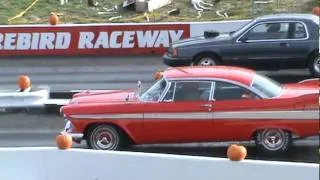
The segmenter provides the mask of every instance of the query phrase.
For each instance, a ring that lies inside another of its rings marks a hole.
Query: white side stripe
[[[144,114],[144,118],[147,119],[212,119],[212,112],[204,112],[202,113],[148,113]]]
[[[71,115],[71,118],[80,119],[141,119],[143,118],[143,114],[142,113],[140,114],[85,114],[75,115]]]
[[[143,113],[123,114],[85,114],[71,115],[71,118],[80,119],[144,119],[185,119],[209,119],[207,120],[214,119],[238,119],[242,120],[249,119],[276,119],[297,120],[301,119],[301,120],[305,119],[314,120],[319,120],[319,110],[314,110],[312,111],[240,111],[218,112],[207,112],[195,113],[191,112],[181,113],[149,113],[141,114]]]
[[[214,119],[289,119],[287,120],[293,119],[291,120],[298,119],[315,119],[319,120],[319,111],[314,110],[316,111],[257,111],[247,111],[243,112],[239,111],[231,112],[217,112],[213,113]]]

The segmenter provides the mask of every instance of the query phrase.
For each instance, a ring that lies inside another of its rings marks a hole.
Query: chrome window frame
[[[159,100],[161,99],[165,91],[166,93],[171,84],[169,83],[172,83],[165,78],[162,78],[160,79],[154,83],[150,86],[148,90],[155,85],[155,83],[159,82],[158,81],[165,80],[167,84],[162,93],[158,99],[157,101],[147,101],[142,99],[142,95],[143,95],[142,93],[140,97],[139,95],[137,96],[138,98],[141,102],[150,103],[160,102]],[[146,90],[145,93],[147,92]]]
[[[256,96],[259,98],[257,99],[266,99],[270,97],[265,98],[264,96],[266,95],[264,93],[263,96],[259,95],[261,94],[257,92],[261,92],[256,89],[238,82],[227,80],[217,80],[214,82],[216,85],[216,82],[221,82],[228,83],[233,85],[238,86],[247,90],[248,90]],[[216,88],[212,89],[214,90],[213,94],[215,92]],[[242,100],[240,99],[233,99],[236,100]],[[220,100],[218,101],[222,101],[224,100]],[[261,93],[262,95],[262,92]]]
[[[165,102],[163,101],[168,92],[168,91],[174,83],[174,86],[176,86],[174,82],[168,81],[166,82],[168,83],[166,88],[164,90],[162,94],[159,98],[157,102]],[[173,93],[173,97],[174,99],[174,95]],[[175,93],[175,88],[174,91]]]
[[[303,24],[304,27],[306,31],[307,35],[308,36],[304,38],[286,39],[274,39],[256,40],[250,40],[246,41],[246,43],[259,42],[265,42],[282,41],[290,41],[305,40],[309,39],[309,33],[307,25],[306,26],[305,22],[297,20],[291,20],[287,21],[268,21],[260,22],[255,24],[250,28],[243,33],[236,39],[236,43],[242,43],[244,42],[238,40],[240,39],[250,31],[257,26],[262,24],[273,23],[299,23]]]
[[[174,88],[176,88],[176,83],[179,82],[209,82],[211,84],[210,87],[210,92],[208,102],[212,101],[211,96],[212,98],[212,92],[213,92],[212,90],[213,82],[210,80],[205,79],[201,78],[173,78],[167,81],[171,82],[169,83],[171,84],[169,85],[174,84],[175,87]],[[163,100],[168,91],[170,87],[165,89],[165,93],[163,94],[162,95],[158,102],[164,102]],[[174,89],[173,100],[172,102],[174,102],[175,89]]]
[[[210,99],[210,101],[214,101],[214,98],[215,82],[218,81],[229,83],[236,85],[237,85],[248,90],[256,95],[261,99],[270,99],[270,97],[269,97],[262,92],[258,90],[257,89],[242,83],[235,81],[225,79],[221,78],[204,78],[198,77],[200,78],[171,78],[168,80],[169,82],[176,81],[191,81],[189,80],[196,81],[211,81],[212,85],[210,86],[214,86],[214,87],[210,93],[211,94]],[[250,85],[252,83],[251,81]]]
[[[212,82],[211,90],[209,91],[211,91],[210,96],[211,94],[210,99],[211,101],[215,101],[214,96],[214,92],[216,91],[214,91],[216,83],[217,82],[213,81]]]

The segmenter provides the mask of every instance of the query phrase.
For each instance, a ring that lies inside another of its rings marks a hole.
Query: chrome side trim
[[[141,114],[143,113],[123,114],[100,114],[98,115],[94,114],[90,114],[72,115],[71,117],[75,119],[132,119],[143,120],[160,119],[164,120],[177,119],[183,119],[196,120],[194,119],[203,120],[224,119],[224,120],[228,119],[239,120],[262,120],[260,119],[267,120],[307,120],[305,119],[314,120],[319,120],[319,110],[297,111],[269,110],[271,111],[240,111],[210,112],[190,112],[168,113],[147,113]]]
[[[317,80],[317,82],[318,80],[320,84],[320,78],[310,78],[312,79],[307,79],[297,82],[299,83],[303,83]]]
[[[240,111],[236,112],[238,111],[231,112],[233,111],[227,112],[215,112],[214,115],[214,119],[280,119],[295,120],[306,119],[319,120],[319,111],[315,110],[316,111],[246,111],[242,112]]]
[[[167,120],[174,119],[196,119],[201,120],[212,119],[212,113],[208,112],[200,112],[198,113],[150,113],[144,114],[144,118],[147,119],[169,119]]]
[[[83,133],[67,133],[70,134],[71,137],[75,139],[82,139],[84,135]]]
[[[72,115],[69,117],[76,119],[143,119],[143,114],[141,113],[137,113],[135,114],[84,114],[76,115]]]

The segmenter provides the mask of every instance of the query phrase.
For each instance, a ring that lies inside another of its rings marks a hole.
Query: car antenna
[[[125,99],[126,102],[130,101],[129,100],[129,93]]]
[[[177,69],[176,67],[177,70],[183,72],[187,74],[188,74],[190,73],[186,71],[178,67]]]

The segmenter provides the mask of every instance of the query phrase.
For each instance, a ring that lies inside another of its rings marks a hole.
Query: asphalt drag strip
[[[16,114],[0,114],[0,147],[33,147],[56,146],[55,141],[55,136],[63,129],[64,125],[63,117],[56,115],[41,114],[37,113],[33,114],[23,113],[18,113]],[[199,156],[220,157],[226,157],[227,146],[232,143],[239,143],[237,142],[218,142],[216,143],[199,143],[177,144],[164,144],[142,145],[137,145],[129,147],[126,151],[175,154]],[[294,141],[294,145],[289,152],[282,156],[272,157],[267,157],[257,152],[257,150],[253,142],[239,142],[247,147],[248,155],[248,159],[271,160],[297,162],[319,163],[319,157],[318,151],[319,147],[319,137],[312,137],[301,140]],[[80,144],[74,143],[73,148],[87,148],[85,141]]]
[[[186,155],[197,156],[216,157],[227,158],[226,154],[228,145],[236,142],[221,142],[217,143],[200,143],[178,144],[166,144],[144,145],[137,145],[131,146],[124,151],[155,153]],[[296,141],[290,150],[286,154],[272,157],[263,155],[258,152],[255,146],[252,142],[239,142],[247,148],[248,154],[247,159],[262,160],[281,161],[294,162],[319,163],[319,156],[318,152],[319,146],[319,139],[315,138],[309,140],[302,140]],[[46,133],[40,132],[42,133],[33,132],[35,133],[10,133],[6,134],[2,133],[0,135],[0,147],[49,147],[56,146],[55,141],[55,137],[57,133],[53,132]],[[84,141],[80,144],[73,143],[73,148],[89,149]]]

